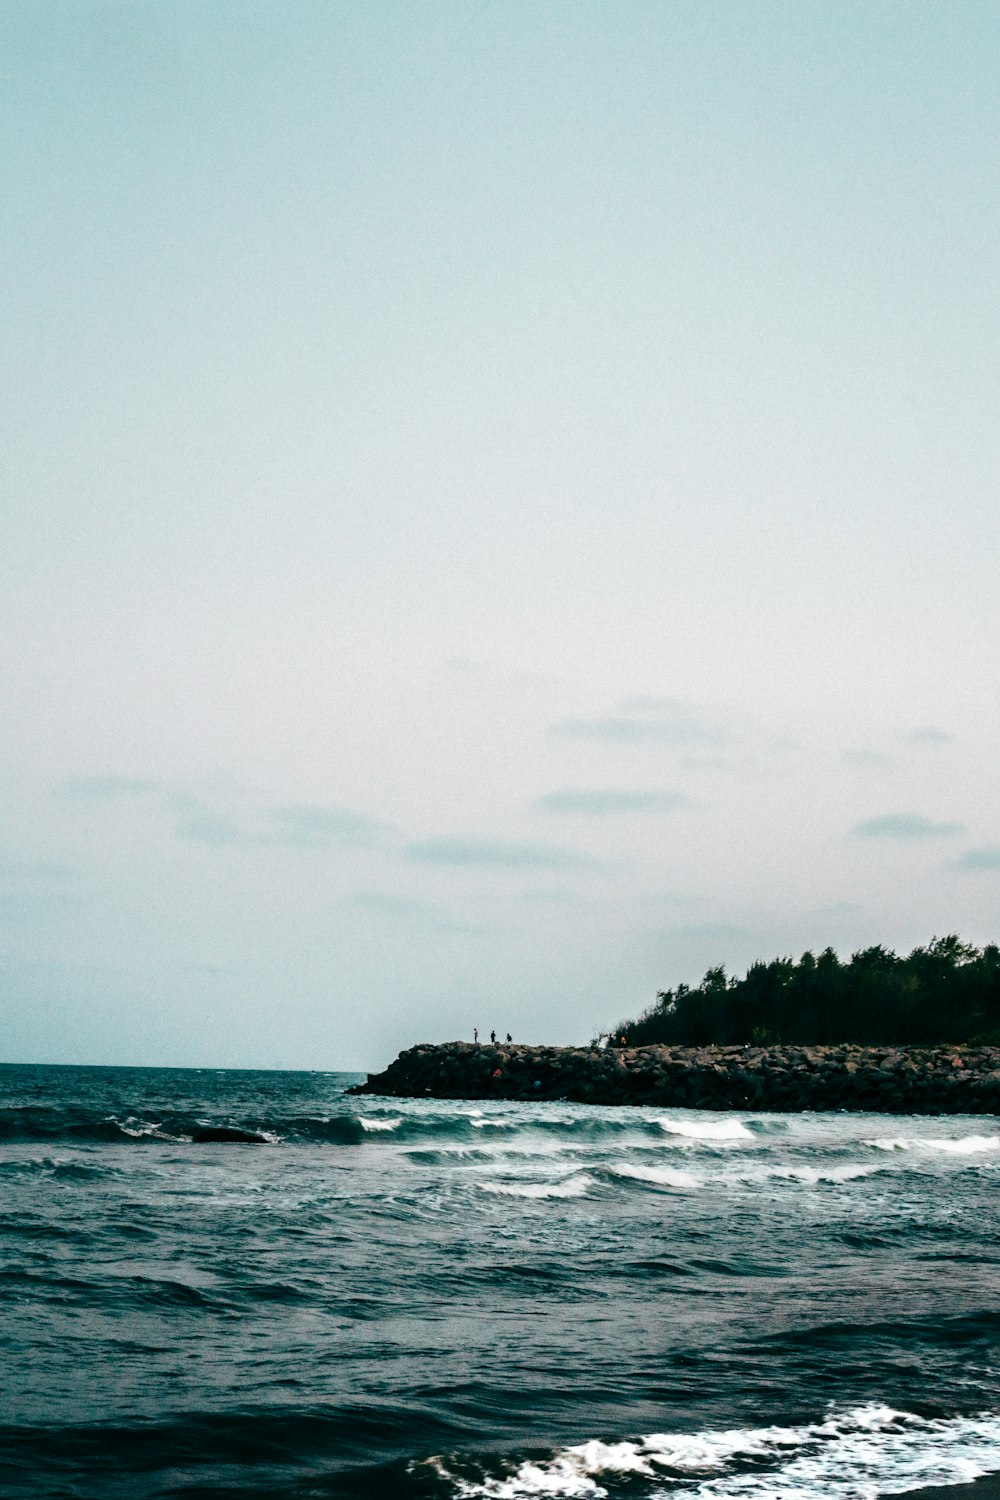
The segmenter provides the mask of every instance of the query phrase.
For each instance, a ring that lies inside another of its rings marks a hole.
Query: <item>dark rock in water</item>
[[[843,1110],[909,1114],[1000,1114],[1000,1047],[961,1045],[943,1047],[834,1045],[688,1047],[656,1045],[632,1048],[590,1048],[483,1045],[453,1042],[435,1045],[423,1044],[403,1052],[387,1069],[348,1092],[405,1097],[561,1100],[602,1105],[632,1104],[724,1110],[793,1112]]]
[[[223,1126],[206,1127],[193,1133],[192,1138],[193,1143],[231,1142],[240,1143],[263,1144],[267,1143],[267,1138],[261,1134],[235,1127]]]

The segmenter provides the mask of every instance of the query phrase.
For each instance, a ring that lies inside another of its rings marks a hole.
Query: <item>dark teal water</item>
[[[1000,1470],[1000,1120],[843,1115],[747,1116],[561,1105],[469,1104],[345,1097],[349,1075],[196,1071],[0,1067],[0,1495],[15,1497],[400,1497],[781,1497],[877,1496]],[[224,1124],[266,1135],[266,1144],[195,1143],[199,1130]]]

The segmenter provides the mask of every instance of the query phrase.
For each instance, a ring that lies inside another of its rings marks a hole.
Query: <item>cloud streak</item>
[[[69,866],[58,861],[30,860],[0,856],[0,916],[5,922],[32,923],[79,905],[82,898],[78,888],[76,872]]]
[[[387,825],[353,810],[333,805],[294,804],[236,812],[217,809],[199,799],[181,795],[170,799],[179,816],[176,831],[179,837],[221,848],[234,846],[324,850],[333,847],[357,847],[370,845],[387,832]]]
[[[475,934],[485,930],[478,925],[457,921],[435,906],[416,899],[387,892],[372,890],[360,892],[344,898],[337,903],[338,909],[367,914],[386,921],[443,933]]]
[[[850,748],[841,751],[841,760],[846,765],[866,769],[885,769],[892,765],[892,758],[881,751],[868,748]]]
[[[157,792],[161,789],[158,782],[112,773],[70,777],[56,790],[62,796],[81,801],[109,801],[144,796]]]
[[[950,743],[954,737],[948,732],[936,726],[930,725],[921,725],[914,728],[906,737],[909,742],[917,744],[943,744]]]
[[[0,856],[0,882],[19,886],[34,885],[40,882],[62,884],[76,880],[76,872],[72,867],[60,861],[38,860],[26,860],[15,857]]]
[[[431,839],[409,843],[403,851],[408,859],[437,865],[522,870],[559,870],[597,868],[601,863],[593,857],[549,845],[472,839]]]
[[[901,812],[882,815],[856,824],[852,831],[855,836],[867,839],[886,839],[904,841],[915,841],[953,837],[965,832],[963,825],[952,822],[937,822],[917,813]]]
[[[567,718],[552,725],[549,732],[556,737],[626,744],[653,743],[683,745],[698,743],[717,743],[727,737],[722,731],[689,706],[674,700],[640,695],[623,699],[616,714],[593,718]]]
[[[651,791],[615,789],[566,789],[547,794],[533,803],[533,811],[545,814],[596,817],[665,812],[688,806],[690,801],[684,793],[672,790]]]
[[[1000,846],[996,845],[971,849],[965,852],[956,860],[955,864],[958,869],[967,871],[988,872],[993,871],[1000,872]]]

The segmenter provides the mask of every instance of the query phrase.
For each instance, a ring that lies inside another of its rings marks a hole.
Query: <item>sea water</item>
[[[348,1074],[0,1067],[0,1492],[5,1497],[270,1497],[626,1497],[707,1500],[886,1495],[1000,1471],[1000,1120],[837,1114],[719,1114],[680,1110],[347,1097]],[[232,1125],[265,1135],[266,1144],[194,1143],[199,1128]]]

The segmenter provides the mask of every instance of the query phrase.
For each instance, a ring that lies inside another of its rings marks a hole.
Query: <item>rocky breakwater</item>
[[[430,1097],[448,1099],[559,1100],[602,1105],[644,1105],[761,1111],[841,1110],[938,1114],[1000,1114],[1000,1047],[941,1047],[775,1046],[588,1048],[452,1043],[418,1045],[405,1051],[382,1073],[372,1075],[350,1092],[397,1097]]]

